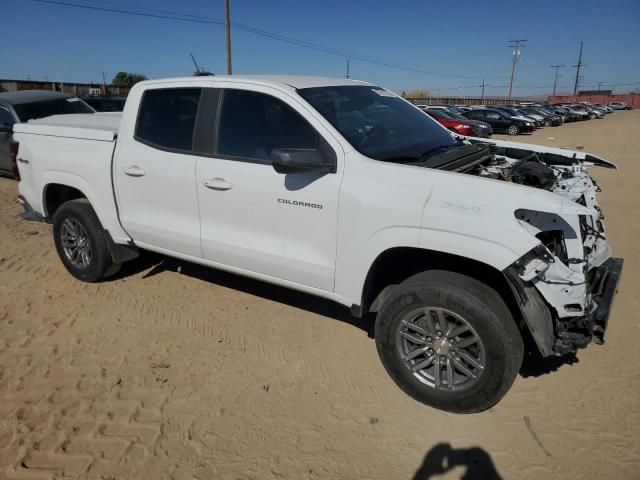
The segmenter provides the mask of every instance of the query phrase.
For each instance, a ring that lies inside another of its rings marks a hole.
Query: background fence
[[[473,105],[500,105],[520,102],[523,101],[545,101],[547,97],[537,97],[534,99],[531,97],[513,97],[510,99],[507,97],[488,97],[448,96],[406,96],[405,98],[409,101],[417,105],[431,105],[454,104]]]

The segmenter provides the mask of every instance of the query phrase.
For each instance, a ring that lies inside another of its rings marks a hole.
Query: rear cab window
[[[135,132],[135,139],[152,147],[170,151],[187,152],[192,152],[195,123],[202,90],[201,88],[168,88],[166,89],[149,89],[144,92],[140,105]]]

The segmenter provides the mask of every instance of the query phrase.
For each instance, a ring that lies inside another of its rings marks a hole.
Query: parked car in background
[[[598,104],[594,104],[595,107],[602,109],[606,112],[604,113],[612,113],[614,109],[607,105],[596,103]]]
[[[617,110],[631,110],[632,107],[624,102],[613,102],[609,103],[609,105],[612,109]]]
[[[557,105],[549,105],[549,109],[562,117],[564,122],[574,122],[580,119],[580,118],[577,114],[573,113],[568,109],[564,107]]]
[[[83,101],[99,112],[119,112],[123,111],[126,100],[126,97],[82,97]]]
[[[482,137],[487,138],[492,135],[492,127],[487,123],[469,119],[461,115],[455,114],[446,110],[428,108],[423,110],[433,118],[445,127],[461,135],[476,137]]]
[[[520,112],[519,112],[512,108],[507,106],[500,105],[498,106],[493,106],[492,108],[500,110],[506,113],[512,117],[530,122],[534,125],[534,128],[539,128],[538,123],[535,118],[528,116],[524,115]]]
[[[12,134],[14,124],[59,114],[88,113],[96,113],[93,109],[80,99],[74,95],[43,90],[27,90],[23,91],[0,93],[0,175],[13,175],[11,163]]]
[[[536,115],[541,118],[544,126],[557,126],[561,124],[559,116],[545,111],[541,107],[528,106],[524,106],[519,109],[529,115]]]
[[[587,113],[590,119],[600,119],[604,118],[605,114],[602,110],[596,109],[587,105],[581,104],[574,104],[573,106],[575,110],[583,111]]]
[[[562,107],[566,109],[573,114],[577,116],[579,120],[589,120],[591,117],[590,113],[583,109],[579,109],[575,108],[572,104],[563,104]]]
[[[509,135],[518,135],[525,132],[529,132],[533,131],[534,127],[533,123],[528,121],[513,118],[506,113],[496,109],[483,108],[470,110],[464,113],[464,116],[471,119],[481,121],[489,124],[494,132],[499,132],[506,133]]]
[[[536,122],[537,127],[543,127],[545,123],[545,118],[538,113],[528,110],[526,106],[516,105],[511,108],[521,115],[533,118]]]

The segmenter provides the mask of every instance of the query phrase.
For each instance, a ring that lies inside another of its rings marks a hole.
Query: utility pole
[[[485,86],[485,79],[483,79],[482,86],[482,90],[481,97],[482,103],[484,106],[484,102]]]
[[[577,65],[572,66],[575,68],[577,68],[576,73],[576,75],[574,87],[574,95],[578,94],[579,81],[580,75],[580,69],[585,65],[582,63],[583,41],[581,41],[580,48],[579,57]]]
[[[557,81],[559,77],[559,68],[561,68],[565,66],[563,65],[550,65],[552,66],[550,67],[555,69],[555,73],[553,91],[553,96],[555,96],[556,95]]]
[[[598,92],[600,92],[601,91],[601,87],[604,82],[598,82]]]
[[[346,64],[346,78],[349,79],[350,77],[350,61],[347,57]]]
[[[226,52],[227,74],[232,76],[231,44],[230,23],[229,4],[229,0],[225,0],[225,17],[226,47]]]
[[[518,58],[520,54],[520,48],[524,46],[524,42],[527,40],[521,39],[515,40],[509,40],[509,47],[513,48],[513,52],[512,69],[508,97],[510,101],[512,97],[512,90],[515,73],[515,69]]]

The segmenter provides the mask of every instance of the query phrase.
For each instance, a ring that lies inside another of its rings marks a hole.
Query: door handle
[[[135,165],[128,167],[123,170],[126,175],[134,177],[140,177],[145,175],[145,170],[140,167],[136,165]]]
[[[230,190],[233,186],[233,184],[220,177],[216,177],[209,179],[205,179],[203,183],[208,188],[221,191]]]

